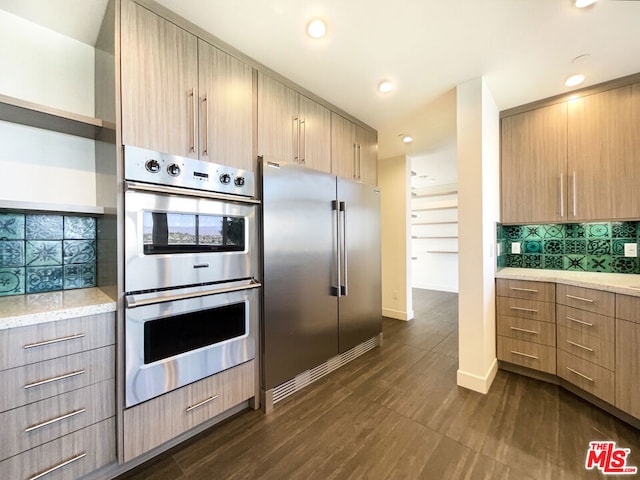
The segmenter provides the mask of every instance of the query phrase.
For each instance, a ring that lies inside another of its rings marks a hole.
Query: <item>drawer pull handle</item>
[[[186,412],[189,412],[217,399],[220,396],[216,395],[207,398],[193,405],[189,406],[186,408]]]
[[[586,375],[583,374],[569,367],[565,367],[568,368],[566,369],[573,373],[591,382],[594,382],[594,380]]]
[[[580,320],[568,316],[565,318],[576,323],[590,327],[593,327],[593,324],[591,323]]]
[[[26,428],[23,432],[27,433],[35,430],[52,424],[72,417],[80,414],[86,412],[86,408],[81,408],[83,409],[76,410],[52,419],[48,420],[42,422]]]
[[[37,347],[44,346],[67,341],[81,338],[85,337],[85,333],[81,333],[55,339],[47,340],[29,344],[23,346],[23,349],[29,349]]]
[[[511,353],[517,355],[523,356],[529,358],[537,360],[539,359],[539,357],[532,355],[516,351],[511,350]]]
[[[536,289],[525,288],[517,287],[510,287],[510,290],[517,291],[528,292],[533,293],[537,293],[540,292]]]
[[[574,342],[569,340],[566,340],[566,342],[572,345],[580,348],[590,352],[594,352],[594,350],[590,348]]]
[[[36,480],[41,478],[59,469],[64,467],[85,457],[87,452],[82,453],[77,455],[56,465],[55,465],[44,471],[40,473],[31,476],[28,480]]]
[[[585,298],[583,297],[575,296],[568,294],[566,294],[566,297],[572,299],[587,302],[592,303],[595,301],[592,299]]]
[[[539,332],[531,330],[521,328],[517,327],[510,326],[510,329],[516,331],[530,334],[537,335],[539,334]]]
[[[43,380],[31,383],[24,386],[24,389],[27,389],[43,385],[49,383],[73,377],[79,375],[84,374],[86,370],[80,370],[58,376]]]
[[[511,306],[510,309],[519,311],[523,311],[533,313],[538,313],[538,310],[534,309],[525,308],[521,307],[517,307]]]

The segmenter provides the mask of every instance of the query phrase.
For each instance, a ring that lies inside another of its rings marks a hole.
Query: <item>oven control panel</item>
[[[131,146],[124,146],[125,180],[139,181],[156,184],[203,190],[212,192],[255,197],[255,180],[253,172],[226,166],[149,150]]]

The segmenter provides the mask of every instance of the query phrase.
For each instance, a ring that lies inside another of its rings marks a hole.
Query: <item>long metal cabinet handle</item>
[[[559,188],[560,202],[560,217],[563,218],[564,216],[564,173],[561,172],[560,175],[559,184],[560,182]]]
[[[347,297],[348,293],[348,259],[347,236],[347,206],[345,201],[340,202],[340,210],[342,213],[342,244],[343,266],[344,275],[343,276],[343,284],[341,285],[342,295]]]
[[[590,299],[582,297],[566,294],[566,297],[569,298],[573,299],[590,303],[592,303],[595,301],[592,299]]]
[[[66,414],[61,415],[52,419],[47,420],[31,426],[27,427],[23,432],[27,433],[35,430],[69,418],[73,417],[82,413],[86,412],[86,407],[81,409],[75,410]]]
[[[522,307],[518,307],[510,306],[510,309],[519,311],[523,311],[533,313],[538,313],[538,310],[534,309],[531,309]]]
[[[566,340],[567,343],[590,352],[594,352],[594,350],[590,348],[577,343],[570,340]]]
[[[195,122],[195,93],[193,88],[191,88],[188,93],[188,97],[190,97],[189,106],[189,135],[191,143],[190,142],[189,151],[191,152],[195,152],[196,135]]]
[[[525,329],[517,327],[510,326],[510,329],[516,331],[525,333],[529,334],[538,335],[539,333],[539,332],[527,329]]]
[[[595,380],[569,367],[565,367],[568,368],[566,369],[573,373],[591,382],[595,382],[593,381]]]
[[[337,250],[335,251],[336,255],[336,281],[335,286],[331,286],[332,293],[337,297],[341,297],[341,274],[342,262],[341,255],[342,251],[340,242],[342,229],[341,228],[339,208],[339,203],[336,199],[331,202],[332,206],[332,210],[336,213],[335,219],[335,223],[337,230],[336,242]]]
[[[292,134],[293,146],[292,144],[294,158],[293,159],[294,162],[297,163],[299,162],[299,144],[300,140],[299,119],[296,115],[292,119]]]
[[[361,180],[361,146],[359,143],[357,146],[357,179],[360,180]]]
[[[537,293],[540,292],[536,289],[525,288],[517,287],[510,287],[510,290],[517,291],[528,292],[533,293]]]
[[[84,370],[75,371],[65,374],[39,381],[28,384],[22,388],[27,389],[43,385],[57,381],[69,378],[83,374],[87,371],[83,369]]]
[[[218,394],[207,398],[193,405],[187,407],[185,411],[190,412],[215,400],[219,398]]]
[[[299,155],[301,164],[306,164],[306,122],[304,118],[299,121],[299,137],[301,138],[300,143],[301,146]],[[301,134],[300,132],[301,129]]]
[[[46,340],[24,345],[22,349],[29,349],[53,344],[68,341],[85,337],[85,333],[78,333],[80,334],[75,334],[67,336],[54,339]]]
[[[205,93],[203,97],[202,104],[202,108],[203,126],[202,130],[203,136],[203,155],[208,155],[208,103],[207,94]]]
[[[356,179],[357,179],[357,146],[354,142],[353,147],[353,163],[354,169],[353,178]]]
[[[577,183],[577,178],[576,180],[577,175],[575,171],[574,170],[572,177],[572,201],[573,217],[577,217],[577,193],[576,189]]]
[[[37,474],[32,475],[28,480],[37,480],[59,469],[64,467],[85,457],[87,452],[83,452],[73,457],[55,465],[49,468],[48,469]]]
[[[511,349],[511,353],[517,355],[537,360],[540,358],[537,356],[520,352],[512,350]]]
[[[590,327],[593,327],[593,324],[591,323],[580,320],[567,316],[566,315],[566,319],[579,324]]]

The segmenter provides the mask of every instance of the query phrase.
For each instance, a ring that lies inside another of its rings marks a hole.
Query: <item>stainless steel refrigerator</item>
[[[292,163],[263,160],[262,167],[264,254],[263,291],[264,296],[262,350],[263,362],[263,390],[267,391],[379,334],[382,328],[381,309],[380,192],[376,187],[354,182]]]

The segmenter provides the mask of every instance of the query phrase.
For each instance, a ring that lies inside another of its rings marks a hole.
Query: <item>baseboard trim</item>
[[[408,321],[414,319],[414,313],[413,309],[406,311],[402,311],[386,308],[382,308],[382,315],[385,317],[401,320]]]
[[[483,394],[487,394],[494,380],[498,370],[498,362],[495,358],[485,376],[480,376],[467,372],[465,372],[459,369],[457,372],[457,385]]]

